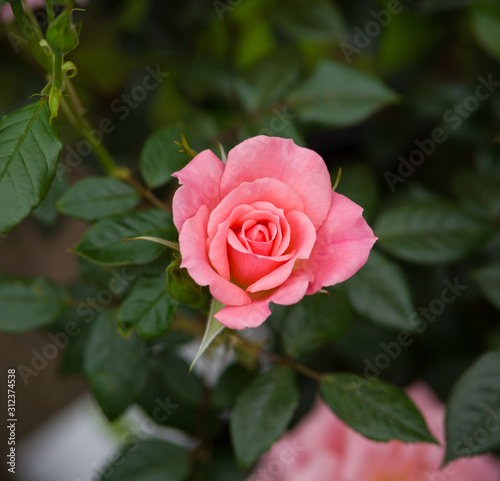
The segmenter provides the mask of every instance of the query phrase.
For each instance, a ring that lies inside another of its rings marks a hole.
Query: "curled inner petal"
[[[257,254],[267,256],[272,254],[277,233],[281,230],[281,221],[279,217],[270,212],[255,210],[242,217],[232,229],[238,238],[248,251]]]
[[[282,265],[294,257],[295,251],[279,256],[271,256],[259,255],[245,249],[236,235],[233,231],[229,230],[227,238],[228,246],[228,255],[231,275],[231,279],[242,286],[248,286],[265,277]]]

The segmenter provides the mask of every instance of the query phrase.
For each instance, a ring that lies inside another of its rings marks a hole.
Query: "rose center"
[[[269,229],[266,225],[258,224],[249,229],[249,230],[245,232],[245,236],[248,240],[256,242],[268,242],[270,239],[270,234]]]
[[[234,230],[234,232],[242,244],[251,252],[258,255],[268,256],[272,253],[274,242],[278,230],[276,226],[273,222],[259,222],[253,219],[244,222],[242,226]]]

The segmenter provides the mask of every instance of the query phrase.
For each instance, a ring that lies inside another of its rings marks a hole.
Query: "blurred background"
[[[193,149],[217,148],[217,140],[228,150],[241,140],[260,133],[291,138],[323,155],[333,175],[342,167],[339,189],[365,208],[365,216],[370,223],[385,209],[409,200],[445,199],[498,226],[500,211],[500,145],[494,140],[500,132],[500,6],[498,1],[460,0],[404,0],[398,1],[350,0],[91,0],[73,16],[82,23],[80,46],[67,57],[79,68],[73,83],[99,135],[118,161],[136,171],[143,142],[154,130],[167,125],[179,125]],[[499,316],[493,294],[481,295],[481,286],[473,282],[469,273],[500,260],[500,236],[495,236],[456,262],[431,267],[400,261],[409,283],[413,306],[427,306],[443,289],[443,280],[459,276],[469,286],[458,303],[449,306],[398,362],[381,374],[402,386],[417,376],[426,379],[443,399],[461,372],[485,349],[500,346]],[[86,480],[94,466],[66,471],[51,460],[54,471],[30,462],[42,448],[32,439],[59,416],[69,420],[58,427],[69,437],[78,424],[71,410],[84,405],[80,436],[74,446],[89,438],[89,455],[85,460],[98,463],[117,443],[116,437],[106,431],[100,412],[86,397],[78,347],[66,350],[38,370],[32,365],[35,352],[41,352],[48,340],[46,330],[19,335],[0,335],[0,372],[21,365],[32,369],[27,387],[19,375],[17,384],[18,438],[31,457],[17,462],[26,465],[23,481]],[[42,276],[69,286],[78,282],[83,262],[68,250],[79,241],[88,224],[59,215],[54,203],[67,184],[102,171],[91,153],[80,152],[80,139],[62,116],[56,120],[66,147],[60,162],[62,166],[50,194],[34,214],[0,240],[0,272],[22,276]],[[0,23],[0,116],[23,106],[45,85],[44,76],[22,41],[17,26],[5,17]],[[393,340],[394,334],[358,311],[350,329],[330,354],[343,366],[363,373],[364,359],[374,357],[381,342]],[[349,87],[350,76],[343,77],[344,68],[352,69],[376,83],[361,83],[356,96]],[[43,433],[41,445],[70,438]],[[156,192],[163,200],[171,198],[173,183]],[[43,28],[46,14],[40,9],[36,14]]]

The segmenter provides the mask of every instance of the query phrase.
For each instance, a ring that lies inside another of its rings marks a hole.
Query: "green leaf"
[[[171,215],[161,210],[149,210],[132,212],[101,220],[87,230],[80,242],[75,247],[73,251],[93,262],[106,265],[144,264],[158,257],[166,248],[160,244],[136,240],[127,242],[123,240],[143,235],[165,238],[175,240],[176,231],[173,225]]]
[[[217,336],[225,327],[215,319],[214,315],[224,307],[224,305],[214,298],[212,302],[205,331],[204,335],[199,348],[191,365],[190,369],[192,369],[195,364],[209,346]]]
[[[146,346],[144,340],[134,333],[127,338],[123,337],[117,329],[116,320],[116,311],[106,310],[94,322],[85,351],[84,360],[84,370],[91,389],[104,414],[111,420],[115,419],[119,416],[134,402],[142,387],[146,376]]]
[[[287,2],[286,8],[278,9],[278,21],[281,28],[290,35],[300,40],[308,40],[320,42],[335,42],[341,40],[345,32],[345,28],[341,14],[335,4],[328,0],[317,0],[313,2],[306,2],[302,0],[291,0]]]
[[[138,398],[138,403],[151,417],[157,423],[177,428],[190,433],[199,435],[200,425],[200,406],[203,401],[203,386],[199,377],[193,372],[189,372],[189,365],[183,360],[168,352],[162,352],[158,349],[163,346],[157,346],[151,350],[152,354],[148,356],[147,365],[148,372],[147,381]],[[214,426],[218,426],[218,420],[210,411],[202,421],[209,430],[213,430]]]
[[[137,441],[124,447],[121,452],[106,466],[102,469],[98,481],[186,481],[191,469],[190,453],[185,449],[160,440],[146,440],[144,441]]]
[[[66,188],[67,184],[67,180],[64,175],[61,177],[56,177],[53,182],[44,200],[32,211],[32,215],[39,221],[46,225],[52,226],[56,221],[59,215],[56,205],[57,200],[62,194]]]
[[[153,133],[146,141],[143,147],[140,158],[140,166],[141,172],[149,187],[155,188],[164,184],[171,179],[172,174],[181,169],[186,165],[186,158],[185,154],[181,153],[178,145],[173,142],[180,141],[182,130],[179,126],[168,126]]]
[[[54,85],[51,86],[49,97],[49,107],[51,114],[49,120],[50,123],[52,123],[52,120],[57,117],[59,108],[60,101],[62,96],[62,91]]]
[[[409,322],[409,318],[415,310],[411,296],[411,292],[404,273],[398,264],[394,263],[378,252],[372,251],[367,262],[347,283],[350,302],[357,311],[363,316],[383,327],[399,330],[403,329],[410,331],[414,329]]]
[[[487,238],[493,228],[489,222],[472,215],[451,204],[439,201],[401,203],[383,212],[377,220],[374,230],[379,239],[378,244],[390,253],[402,259],[421,264],[440,264],[452,262],[462,258]]]
[[[299,76],[299,56],[296,49],[282,47],[277,52],[254,65],[246,78],[247,83],[236,83],[236,91],[244,105],[246,111],[253,111],[258,110],[282,100],[291,87],[295,84]],[[286,118],[286,108],[282,107],[278,109],[276,106],[273,110],[274,117],[278,116],[278,120],[273,120],[273,125],[282,118]],[[282,121],[279,126],[281,134],[286,125]],[[266,126],[269,127],[269,119]]]
[[[306,297],[299,303],[286,308],[282,316],[280,332],[286,352],[292,356],[299,356],[312,351],[324,344],[336,342],[349,327],[352,313],[344,288],[329,289],[327,293],[321,293]]]
[[[93,221],[133,209],[140,202],[140,196],[133,187],[117,179],[100,177],[88,177],[72,185],[59,200],[57,206],[60,212],[69,216],[88,221]]]
[[[231,450],[223,450],[219,447],[208,462],[207,465],[206,476],[205,481],[243,481],[247,479],[247,476],[239,470]],[[253,480],[258,481],[258,479]]]
[[[34,207],[38,205],[47,193],[56,173],[57,164],[62,147],[57,130],[54,125],[50,125],[49,121],[50,115],[47,99],[42,99],[3,117],[0,121],[0,204],[2,208],[2,214],[0,218],[0,233],[4,233],[10,230],[28,215]]]
[[[366,119],[379,109],[397,100],[397,95],[383,84],[380,80],[372,77],[336,62],[328,61],[322,61],[318,65],[309,79],[297,89],[292,92],[288,99],[290,108],[298,114],[300,120],[305,121],[317,122],[323,125],[335,127],[345,127],[361,122]]]
[[[499,7],[493,8],[486,6],[479,5],[471,10],[471,20],[473,32],[478,42],[484,49],[484,50],[497,59],[500,59],[500,11]]]
[[[177,309],[178,303],[172,298],[167,289],[165,282],[165,273],[158,275],[145,275],[137,279],[119,308],[119,314],[118,318],[121,329],[129,333],[135,327],[141,336],[148,337],[156,337],[167,331],[171,324]]]
[[[500,262],[480,268],[472,272],[472,276],[485,296],[496,308],[500,310]]]
[[[446,426],[447,448],[444,462],[446,463],[463,456],[472,456],[500,448],[500,432],[498,428],[500,424],[500,351],[490,351],[481,357],[466,371],[453,388],[447,405]]]
[[[254,375],[240,364],[235,363],[228,366],[220,376],[212,392],[212,396],[213,404],[218,408],[232,408],[239,394],[250,382],[254,377]]]
[[[485,215],[494,219],[500,216],[500,181],[492,176],[477,172],[471,169],[464,169],[457,172],[453,177],[451,183],[451,188],[454,194],[462,201],[464,206],[484,216]]]
[[[69,297],[65,289],[54,283],[42,278],[37,278],[25,280],[7,276],[0,276],[0,331],[4,332],[15,333],[23,332],[51,324],[69,307]]]
[[[88,318],[82,316],[81,308],[77,307],[69,310],[65,313],[62,319],[63,323],[57,322],[51,330],[53,334],[61,339],[61,350],[62,358],[59,363],[59,371],[64,375],[78,376],[83,377],[84,375],[83,367],[84,359],[84,354],[90,331],[93,325]],[[65,336],[67,336],[67,345],[65,345]]]
[[[326,374],[320,385],[320,395],[333,412],[344,422],[353,429],[369,439],[377,441],[388,441],[396,439],[405,442],[422,442],[437,443],[427,427],[422,415],[405,393],[395,386],[386,382],[377,379],[369,381],[353,374],[346,373]]]
[[[175,401],[182,405],[197,407],[201,404],[203,395],[203,387],[200,379],[196,374],[189,372],[189,366],[184,360],[169,354],[164,354],[156,358],[157,374],[159,381],[165,392],[173,396]]]
[[[230,427],[232,442],[239,465],[246,470],[257,458],[268,450],[274,442],[279,439],[287,427],[298,404],[299,396],[293,371],[289,367],[275,366],[260,374],[256,378],[242,393],[238,398],[231,416]]]

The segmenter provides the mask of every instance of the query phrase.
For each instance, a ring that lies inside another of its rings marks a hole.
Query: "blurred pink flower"
[[[14,21],[14,16],[11,8],[9,4],[0,7],[0,19],[5,23],[9,23]],[[45,8],[46,3],[45,0],[26,0],[27,4],[31,7],[32,10],[36,10],[40,8]],[[89,0],[78,0],[76,3],[79,5],[85,5]]]
[[[500,477],[500,463],[493,455],[457,460],[439,471],[444,452],[443,446],[424,444],[408,444],[397,441],[386,443],[379,443],[368,440],[349,428],[335,416],[323,402],[319,401],[312,412],[292,431],[286,435],[272,447],[271,451],[264,457],[247,481],[446,481],[498,481]],[[442,445],[444,440],[444,407],[426,385],[419,383],[414,385],[408,390],[408,394],[422,411],[430,429]]]

